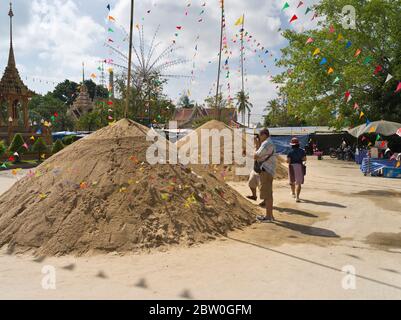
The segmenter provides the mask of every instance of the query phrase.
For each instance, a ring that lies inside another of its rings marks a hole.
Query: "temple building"
[[[16,66],[13,44],[13,27],[12,20],[14,16],[11,3],[10,4],[10,9],[8,14],[10,18],[10,44],[8,62],[0,82],[0,140],[4,140],[10,142],[15,133],[21,133],[24,137],[32,135],[32,125],[29,120],[29,112],[28,107],[29,101],[34,94],[22,81]]]

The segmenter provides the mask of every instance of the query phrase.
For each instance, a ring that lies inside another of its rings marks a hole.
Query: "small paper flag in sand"
[[[47,197],[47,195],[43,193],[40,193],[39,196],[40,199],[46,199]]]
[[[167,193],[162,193],[161,195],[161,199],[164,201],[168,201],[170,197],[171,196]]]
[[[127,188],[125,187],[121,187],[119,190],[120,193],[124,193],[127,192]]]
[[[135,156],[131,156],[130,159],[135,165],[139,163],[139,161],[137,157]]]
[[[83,189],[87,189],[88,186],[86,182],[81,182],[80,185],[80,189],[85,190]]]

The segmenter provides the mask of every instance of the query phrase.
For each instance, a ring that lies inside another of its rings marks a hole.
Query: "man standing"
[[[255,156],[255,160],[259,163],[261,170],[260,175],[261,191],[260,189],[261,199],[264,199],[266,210],[266,216],[258,216],[257,219],[262,222],[274,222],[273,209],[273,180],[275,175],[276,167],[276,162],[275,147],[270,137],[269,129],[263,129],[259,134],[261,144],[260,148],[256,151]]]

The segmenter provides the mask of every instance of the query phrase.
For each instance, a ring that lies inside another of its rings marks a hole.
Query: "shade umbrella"
[[[349,134],[357,138],[365,134],[374,133],[379,134],[385,136],[391,136],[397,134],[397,133],[401,128],[401,123],[392,122],[388,121],[380,120],[382,121],[377,121],[364,124],[352,129],[348,130]]]

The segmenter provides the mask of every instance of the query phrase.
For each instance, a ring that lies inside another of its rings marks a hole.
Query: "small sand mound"
[[[211,174],[200,176],[190,169],[177,165],[149,165],[145,160],[146,151],[151,143],[145,141],[146,128],[128,120],[123,120],[71,145],[49,159],[14,185],[11,189],[0,197],[0,247],[7,245],[18,252],[34,249],[36,255],[56,255],[73,254],[78,255],[116,251],[123,253],[175,244],[191,245],[208,240],[234,229],[251,224],[254,220],[255,208],[232,189]]]
[[[220,138],[220,147],[212,148],[212,139],[210,136],[209,141],[209,162],[212,163],[212,154],[220,154],[220,164],[207,166],[199,164],[192,166],[195,171],[202,173],[206,171],[211,171],[218,177],[223,180],[230,181],[244,181],[248,179],[248,176],[238,176],[236,173],[236,169],[237,165],[233,164],[229,165],[224,163],[224,138]],[[232,132],[233,140],[234,142],[234,135],[239,135],[235,130],[224,123],[216,120],[211,120],[195,130],[185,137],[177,141],[177,148],[179,149],[184,147],[194,136],[198,138],[198,160],[201,164],[201,159],[202,149],[201,150],[202,143],[206,138],[201,135],[203,129],[211,130],[215,129],[220,131],[225,130],[229,130]],[[283,163],[284,161],[282,157],[277,156],[276,179],[282,179],[287,178],[287,170]],[[242,153],[245,154],[248,143],[247,140],[247,136],[244,132],[239,138],[242,142]],[[253,148],[252,150],[252,157],[251,161],[253,162]],[[234,149],[232,158],[234,160]],[[250,144],[249,147],[253,147]],[[188,151],[187,155],[189,155]]]

